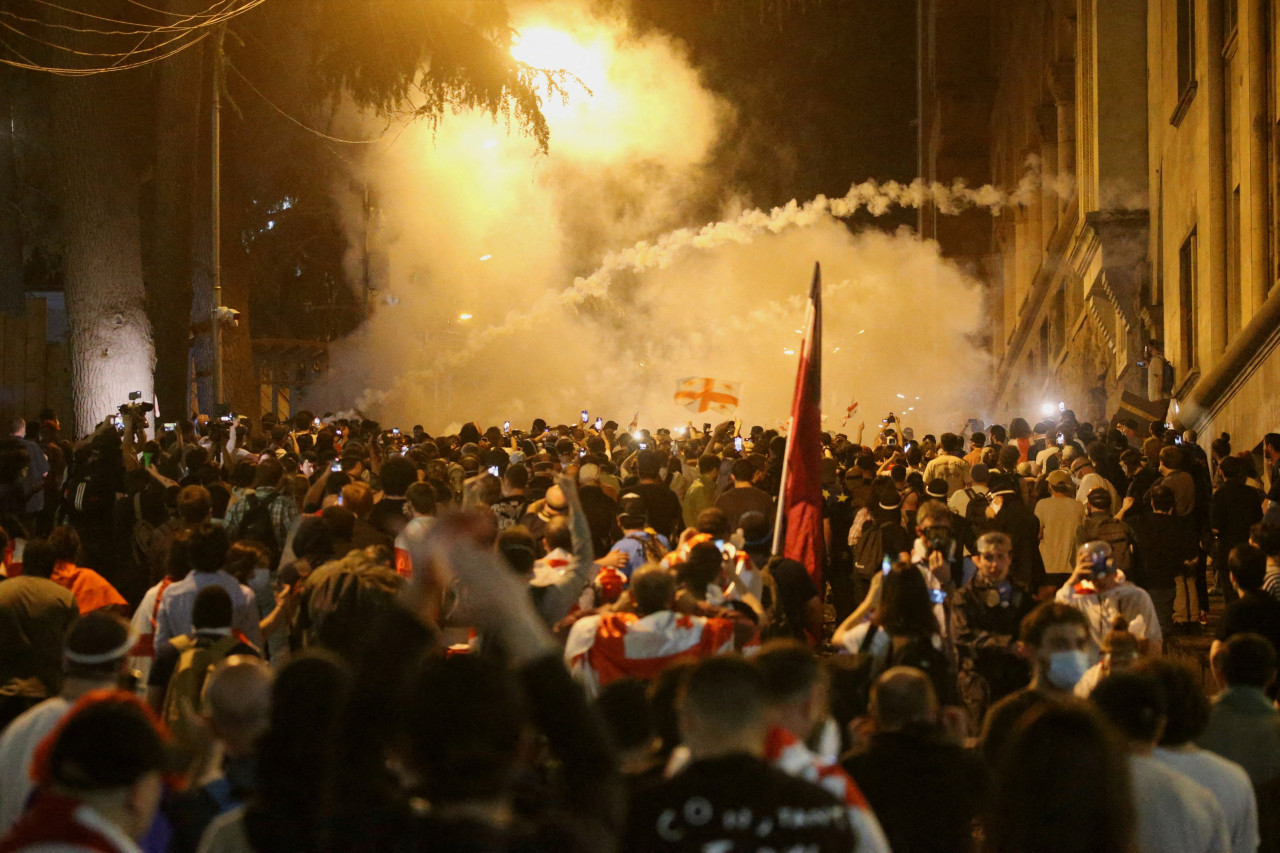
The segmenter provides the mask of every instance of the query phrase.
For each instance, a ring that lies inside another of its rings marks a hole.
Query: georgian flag
[[[686,377],[678,381],[678,387],[674,397],[676,403],[696,413],[712,411],[728,414],[738,408],[742,382],[732,382],[705,377]]]

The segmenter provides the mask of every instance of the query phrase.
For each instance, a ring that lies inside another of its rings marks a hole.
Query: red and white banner
[[[728,414],[736,410],[739,404],[741,389],[741,382],[732,382],[703,377],[687,377],[679,380],[674,400],[678,405],[683,406],[696,413],[712,411]]]
[[[575,623],[566,642],[565,662],[592,698],[600,688],[619,678],[634,677],[646,680],[654,678],[670,664],[683,660],[694,660],[733,651],[735,624],[732,620],[695,616],[664,610],[642,617],[625,611],[587,616]]]

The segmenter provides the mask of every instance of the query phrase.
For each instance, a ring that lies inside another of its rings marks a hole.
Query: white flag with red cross
[[[736,410],[739,405],[741,382],[732,382],[703,377],[688,377],[679,380],[674,400],[677,404],[697,413],[712,411],[728,414]]]

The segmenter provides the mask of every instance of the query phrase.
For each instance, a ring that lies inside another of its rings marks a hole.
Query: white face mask
[[[1046,676],[1047,680],[1056,687],[1063,690],[1071,690],[1080,680],[1089,666],[1088,658],[1084,651],[1078,650],[1053,652],[1050,656],[1050,663]]]

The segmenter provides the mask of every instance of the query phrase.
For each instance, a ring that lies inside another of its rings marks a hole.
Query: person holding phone
[[[1141,652],[1157,656],[1162,650],[1163,635],[1158,614],[1148,592],[1130,582],[1116,569],[1110,544],[1100,540],[1085,543],[1078,551],[1075,569],[1066,582],[1056,593],[1055,600],[1083,612],[1089,627],[1089,664],[1097,663],[1105,637],[1111,629],[1117,615],[1125,616],[1130,632],[1139,638]]]

